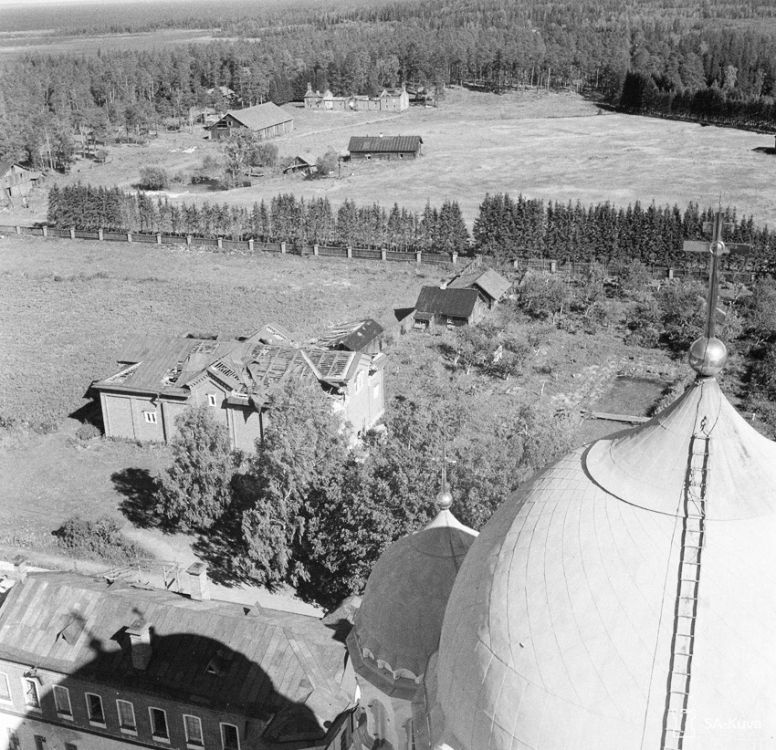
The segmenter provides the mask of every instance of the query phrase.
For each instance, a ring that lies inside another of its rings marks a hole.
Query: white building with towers
[[[448,589],[428,578],[429,568],[407,554],[417,534],[390,547],[372,573],[349,650],[382,679],[370,679],[369,670],[356,665],[358,675],[369,682],[368,700],[393,703],[392,716],[411,717],[412,736],[374,726],[375,735],[397,750],[763,750],[776,747],[776,444],[758,434],[729,403],[715,379],[727,355],[709,320],[705,336],[693,344],[689,361],[699,376],[681,397],[647,423],[576,449],[529,481],[506,501],[471,544],[450,589],[439,630],[440,599]],[[416,662],[398,659],[402,644],[411,650]]]

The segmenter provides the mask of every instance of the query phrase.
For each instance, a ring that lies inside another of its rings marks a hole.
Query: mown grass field
[[[83,395],[91,380],[110,374],[123,341],[129,333],[167,333],[208,332],[237,336],[274,320],[301,338],[310,337],[331,324],[369,315],[389,324],[395,307],[411,307],[422,284],[438,282],[440,269],[395,263],[387,264],[307,258],[218,254],[134,245],[71,241],[44,241],[40,239],[12,237],[0,240],[0,316],[5,323],[0,332],[0,351],[7,365],[0,375],[0,416],[36,422],[61,419],[84,404]]]
[[[309,181],[297,176],[268,175],[249,188],[212,192],[193,189],[190,185],[173,185],[168,193],[172,200],[189,202],[216,201],[246,205],[287,191],[306,198],[327,196],[335,206],[347,199],[389,207],[395,202],[421,212],[427,200],[438,206],[445,199],[458,200],[468,222],[473,222],[485,192],[509,192],[547,200],[628,203],[686,204],[692,200],[704,206],[731,205],[761,223],[776,223],[776,205],[771,198],[774,157],[753,149],[773,145],[772,136],[694,124],[603,112],[594,104],[572,93],[514,92],[500,96],[450,88],[438,108],[413,107],[403,114],[306,111],[300,104],[285,105],[295,118],[295,132],[275,141],[282,156],[304,155],[313,159],[331,149],[344,152],[351,135],[418,134],[424,139],[422,159],[408,162],[343,163],[341,176]],[[173,173],[191,171],[207,153],[219,154],[219,144],[205,140],[201,126],[190,133],[165,134],[143,146],[112,146],[108,165],[79,160],[70,175],[57,178],[62,183],[79,181],[132,188],[143,166],[159,164]],[[28,211],[0,212],[0,223],[16,218],[22,221],[45,219],[45,202],[41,194]]]

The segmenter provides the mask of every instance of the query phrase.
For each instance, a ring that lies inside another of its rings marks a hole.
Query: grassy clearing
[[[466,220],[472,223],[485,192],[520,192],[534,198],[591,203],[610,201],[618,205],[633,202],[686,205],[690,200],[705,205],[732,205],[761,223],[776,223],[776,205],[770,198],[773,157],[752,150],[759,146],[772,146],[770,137],[747,132],[636,116],[605,113],[577,95],[540,92],[514,92],[500,96],[451,88],[439,108],[412,108],[404,114],[306,111],[298,105],[286,105],[295,118],[295,132],[275,141],[282,155],[317,157],[330,149],[345,151],[350,135],[419,134],[424,138],[423,158],[409,162],[344,164],[341,178],[307,181],[298,176],[269,176],[252,187],[223,192],[194,191],[190,186],[174,186],[169,192],[173,200],[190,202],[215,201],[245,205],[289,191],[303,198],[328,197],[335,206],[347,199],[390,206],[395,202],[420,211],[428,200],[437,205],[447,198],[459,201]],[[130,188],[138,179],[141,166],[161,166],[173,172],[193,169],[207,153],[219,153],[219,144],[202,139],[205,131],[195,129],[195,133],[166,134],[144,146],[112,146],[107,165],[78,161],[71,175],[55,178],[61,183],[80,181]],[[40,194],[28,210],[0,211],[0,222],[43,220],[46,206]]]
[[[307,258],[217,254],[163,248],[21,238],[0,240],[0,316],[11,323],[0,330],[0,348],[6,361],[15,363],[0,374],[0,417],[40,422],[60,419],[85,404],[82,396],[92,380],[112,373],[120,347],[128,334],[142,332],[157,333],[218,332],[224,335],[239,335],[274,320],[302,338],[310,337],[330,324],[368,315],[389,324],[395,307],[411,307],[422,284],[438,281],[440,270],[430,267]]]

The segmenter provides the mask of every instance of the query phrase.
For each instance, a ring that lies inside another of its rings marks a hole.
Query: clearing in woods
[[[420,212],[428,200],[435,206],[447,199],[458,200],[470,226],[485,193],[506,192],[551,200],[624,205],[632,202],[686,205],[690,200],[703,206],[730,205],[761,223],[776,223],[776,206],[770,198],[772,157],[752,149],[772,145],[771,137],[749,132],[666,120],[605,112],[576,94],[528,91],[497,95],[450,88],[438,108],[412,107],[405,113],[307,111],[299,104],[284,105],[296,119],[294,133],[271,141],[278,146],[281,157],[302,155],[313,161],[329,150],[345,152],[351,135],[419,135],[424,139],[422,159],[399,162],[343,162],[340,175],[318,180],[271,174],[255,180],[253,186],[229,191],[212,191],[180,182],[165,193],[173,201],[245,204],[290,192],[301,198],[328,197],[335,207],[347,198],[363,204],[377,202],[388,209],[394,202]],[[128,145],[109,147],[110,162],[104,165],[79,159],[69,175],[54,178],[61,184],[82,182],[133,189],[142,166],[155,165],[184,175],[198,166],[206,154],[220,155],[221,145],[205,139],[202,126],[195,126],[193,132],[164,133],[144,146]],[[27,210],[0,211],[0,223],[46,219],[45,194],[41,191]]]

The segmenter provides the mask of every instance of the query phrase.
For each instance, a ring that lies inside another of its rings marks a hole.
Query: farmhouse
[[[42,177],[41,173],[29,169],[17,163],[10,161],[0,161],[0,192],[5,201],[12,204],[15,198],[20,198],[28,195]]]
[[[218,140],[230,137],[233,133],[245,128],[253,132],[261,139],[267,139],[277,137],[292,132],[293,128],[293,117],[286,111],[271,102],[258,105],[238,110],[230,110],[213,124],[208,127],[211,139]]]
[[[491,309],[498,303],[512,286],[510,281],[493,269],[477,270],[465,272],[451,281],[448,285],[451,288],[470,288],[478,291],[483,302]]]
[[[473,288],[444,288],[429,286],[422,287],[415,306],[414,323],[415,328],[427,329],[432,325],[445,325],[449,327],[459,326],[476,323],[482,318],[487,307],[481,298],[479,291]]]
[[[421,155],[421,148],[423,141],[420,136],[385,136],[381,134],[377,136],[354,136],[350,138],[348,149],[351,159],[393,159],[416,158]]]
[[[334,750],[350,746],[356,721],[354,676],[344,645],[322,619],[210,599],[204,565],[196,563],[186,572],[188,595],[172,591],[137,588],[126,583],[64,572],[27,573],[11,587],[0,607],[0,746],[7,748],[58,748],[85,750],[117,750],[159,747],[223,750],[257,749]]]
[[[305,109],[311,109],[329,111],[404,111],[408,109],[410,104],[409,94],[404,86],[400,89],[383,89],[378,96],[372,97],[366,95],[334,96],[330,90],[326,89],[322,95],[319,91],[313,91],[312,86],[309,82],[304,98]]]
[[[331,399],[333,410],[356,431],[366,431],[379,420],[384,411],[383,367],[386,356],[333,349],[315,345],[298,346],[277,326],[267,326],[241,340],[140,336],[131,338],[119,362],[121,370],[91,384],[91,391],[99,395],[105,435],[146,441],[170,442],[176,431],[175,420],[187,406],[200,405],[210,407],[216,421],[226,426],[233,448],[250,451],[263,436],[269,422],[268,397],[272,388],[286,381],[318,382]]]

